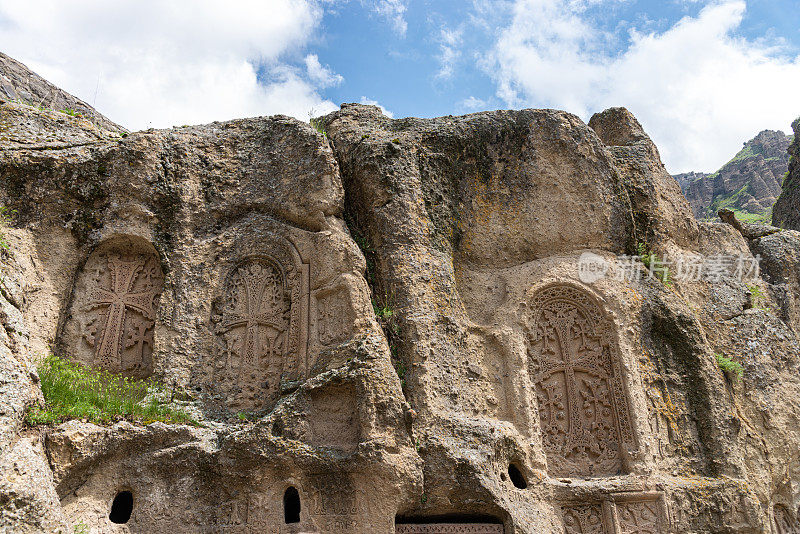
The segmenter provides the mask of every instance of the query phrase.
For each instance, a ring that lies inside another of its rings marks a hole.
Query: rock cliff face
[[[796,230],[800,230],[800,117],[792,125],[794,132],[794,140],[788,151],[791,157],[787,175],[783,182],[780,196],[776,202],[773,212],[773,224],[778,227]]]
[[[800,315],[797,311],[800,232],[696,221],[639,122],[622,107],[595,115],[588,126],[569,113],[551,110],[498,111],[434,119],[389,119],[373,106],[347,105],[310,126],[286,117],[257,118],[120,136],[80,120],[5,101],[0,106],[7,133],[0,141],[0,204],[17,210],[8,235],[0,297],[0,531],[117,533],[252,532],[311,533],[789,533],[800,529]],[[50,348],[79,362],[168,384],[201,425],[66,422],[32,429],[22,424],[25,408],[42,400],[34,364]],[[668,260],[677,266],[706,264],[694,277],[680,270],[652,277]],[[723,356],[742,364],[742,378],[718,367]],[[753,262],[755,252],[764,257],[764,273],[735,271]],[[131,515],[121,522],[111,507],[127,498]],[[735,258],[728,268],[708,268],[713,258]]]
[[[69,111],[86,119],[102,130],[120,133],[128,131],[97,112],[93,107],[74,96],[55,86],[30,70],[23,64],[0,52],[0,99],[13,101],[19,103],[54,112],[60,112]]]
[[[691,206],[696,218],[715,218],[718,210],[725,208],[738,212],[741,217],[768,222],[770,211],[781,190],[781,184],[787,169],[789,157],[787,151],[792,138],[779,131],[765,130],[746,143],[743,148],[735,157],[716,172],[711,174],[699,173],[683,173],[675,176]]]

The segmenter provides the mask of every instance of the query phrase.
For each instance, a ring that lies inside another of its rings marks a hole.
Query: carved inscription
[[[319,342],[323,345],[331,345],[347,341],[351,336],[353,319],[349,304],[347,300],[347,294],[343,291],[335,291],[317,297],[318,315],[318,332]]]
[[[566,534],[603,534],[606,532],[603,517],[602,504],[592,504],[574,505],[562,508],[562,517]]]
[[[617,516],[622,534],[659,534],[663,532],[661,519],[660,504],[658,501],[653,500],[649,501],[638,501],[622,503],[617,503]]]
[[[82,336],[94,352],[95,364],[113,372],[120,372],[134,376],[147,376],[152,370],[153,332],[157,303],[163,287],[163,276],[158,260],[154,255],[109,253],[100,257],[95,277],[90,283],[87,305],[85,309],[88,319]]]
[[[327,526],[327,531],[336,532],[352,532],[357,526],[358,508],[356,498],[356,494],[348,475],[336,475],[328,473],[322,473],[314,476],[314,483],[316,490],[313,511],[318,521]]]
[[[354,452],[359,444],[359,422],[355,399],[355,394],[350,387],[334,387],[334,388],[314,391],[311,395],[310,425],[311,429],[311,444],[316,447],[326,447],[346,452]]]
[[[216,327],[217,336],[222,340],[223,356],[218,362],[224,366],[220,378],[226,383],[232,385],[233,394],[229,401],[232,406],[243,408],[257,408],[279,392],[281,378],[290,356],[290,343],[292,312],[296,303],[284,268],[276,261],[264,255],[246,259],[235,266],[227,277],[224,288],[224,300],[221,318]]]
[[[555,476],[592,476],[617,474],[623,470],[620,446],[634,447],[627,400],[622,383],[613,323],[605,318],[598,304],[585,291],[566,285],[555,285],[543,289],[534,296],[532,329],[529,333],[530,372],[534,382],[543,437],[550,473]]]
[[[394,526],[396,534],[503,534],[503,525],[493,524],[402,524]]]

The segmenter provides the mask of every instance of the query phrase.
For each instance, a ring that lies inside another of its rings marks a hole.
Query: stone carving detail
[[[665,513],[662,494],[654,492],[625,493],[608,494],[602,502],[571,502],[561,506],[565,534],[662,534],[665,530]]]
[[[495,524],[400,524],[395,526],[395,530],[396,534],[503,534],[503,525]]]
[[[774,517],[777,534],[800,534],[800,518],[797,520],[792,520],[789,511],[784,507],[780,505],[776,505],[774,508]]]
[[[613,322],[605,318],[599,305],[584,291],[568,285],[553,285],[540,290],[533,298],[533,321],[529,336],[530,374],[535,386],[542,433],[550,473],[555,476],[613,475],[623,471],[621,445],[633,450],[635,445],[629,417],[628,402],[622,382]]]
[[[245,408],[258,408],[267,400],[279,393],[281,380],[286,370],[297,371],[297,357],[299,341],[297,333],[298,311],[300,304],[300,291],[299,274],[292,266],[291,271],[271,257],[262,255],[249,257],[235,265],[228,275],[225,281],[221,314],[216,326],[216,334],[222,342],[222,357],[216,362],[223,365],[219,378],[235,390],[229,401],[232,407]]]
[[[658,534],[662,533],[661,514],[658,500],[652,500],[650,501],[635,501],[617,504],[617,516],[622,534]]]
[[[336,291],[317,297],[318,317],[318,332],[319,342],[323,345],[331,345],[347,341],[351,336],[352,324],[353,320],[349,305],[346,299],[346,295],[341,291]]]
[[[111,253],[101,256],[96,274],[88,291],[88,303],[84,311],[90,316],[82,336],[94,351],[94,363],[112,372],[119,372],[133,376],[147,376],[152,370],[153,333],[157,303],[163,287],[163,275],[157,258],[150,254],[130,254]]]
[[[349,476],[340,474],[336,475],[329,473],[321,473],[313,476],[315,488],[315,496],[313,508],[313,513],[321,524],[325,526],[325,532],[354,532],[358,525],[357,521],[359,512],[355,491]]]
[[[600,504],[583,504],[562,508],[562,517],[566,534],[605,534],[602,505]]]

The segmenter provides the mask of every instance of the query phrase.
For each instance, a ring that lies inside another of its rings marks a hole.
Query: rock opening
[[[508,474],[512,483],[516,488],[523,489],[527,488],[527,483],[522,473],[514,464],[510,464],[508,468]]]
[[[117,494],[112,503],[109,519],[112,523],[119,524],[124,524],[128,522],[131,516],[133,509],[133,497],[131,491],[122,491]]]
[[[299,494],[297,489],[291,486],[285,490],[283,499],[284,513],[284,520],[286,524],[293,523],[300,523],[300,514],[301,506]]]

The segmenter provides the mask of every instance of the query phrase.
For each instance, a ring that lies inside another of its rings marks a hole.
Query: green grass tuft
[[[324,137],[327,137],[326,130],[325,132],[323,117],[319,117],[315,118],[310,118],[309,121],[310,125],[319,133]]]
[[[9,250],[9,244],[7,238],[5,234],[4,229],[10,225],[13,215],[17,212],[14,210],[12,210],[4,206],[0,206],[0,249],[5,250]]]
[[[73,419],[79,419],[101,424],[114,422],[122,419],[143,423],[158,421],[169,423],[197,424],[186,412],[171,405],[169,392],[162,385],[150,380],[138,380],[113,374],[104,370],[90,368],[51,354],[44,359],[38,367],[41,388],[44,396],[45,404],[31,406],[25,416],[29,425],[54,424]]]
[[[72,117],[80,118],[84,116],[83,115],[77,111],[71,108],[67,108],[67,109],[60,110],[62,114],[63,113]]]
[[[743,378],[744,372],[743,366],[739,363],[719,353],[715,353],[716,360],[719,367],[723,372],[728,373],[735,375],[739,379]]]
[[[650,273],[651,265],[655,264],[652,269],[652,274],[667,287],[672,286],[669,268],[655,253],[653,253],[645,243],[639,243],[637,249],[640,260]]]

